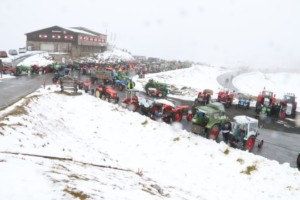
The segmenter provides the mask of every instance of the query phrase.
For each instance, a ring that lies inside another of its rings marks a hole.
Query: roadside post
[[[3,64],[1,58],[0,61],[0,75],[2,79],[2,72]]]

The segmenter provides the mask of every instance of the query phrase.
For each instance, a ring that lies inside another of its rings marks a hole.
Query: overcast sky
[[[64,27],[82,26],[108,35],[108,40],[121,48],[127,49],[134,54],[169,59],[198,61],[214,65],[237,66],[300,68],[300,0],[294,0],[163,0],[151,0],[147,1],[137,0],[87,0],[83,1],[67,0],[53,0],[49,1],[41,0],[1,0],[0,15],[0,41],[1,49],[6,50],[25,46],[26,36],[23,34],[56,25]]]

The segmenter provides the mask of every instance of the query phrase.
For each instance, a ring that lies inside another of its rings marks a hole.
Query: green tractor
[[[192,132],[203,136],[207,138],[207,139],[218,140],[219,133],[221,129],[221,126],[227,124],[225,123],[230,123],[230,119],[225,115],[225,112],[224,105],[218,102],[213,102],[215,103],[211,103],[204,106],[196,106],[195,109],[195,113],[192,119],[192,126],[191,130]]]
[[[155,81],[152,79],[151,78],[145,86],[145,90],[148,96],[165,97],[166,97],[168,93],[167,84],[162,83]]]
[[[21,65],[23,66],[17,66],[16,69],[16,75],[22,75],[23,73],[27,73],[31,71],[31,67],[29,66],[25,66]]]

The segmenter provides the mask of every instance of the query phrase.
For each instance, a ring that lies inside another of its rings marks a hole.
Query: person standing
[[[228,121],[226,122],[221,126],[221,130],[223,137],[223,141],[227,144],[228,144],[230,131],[231,131],[231,123],[232,122]]]

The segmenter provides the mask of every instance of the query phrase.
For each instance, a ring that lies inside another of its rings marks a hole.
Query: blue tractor
[[[250,105],[250,99],[248,99],[243,97],[238,99],[237,108],[240,108],[249,109]]]

